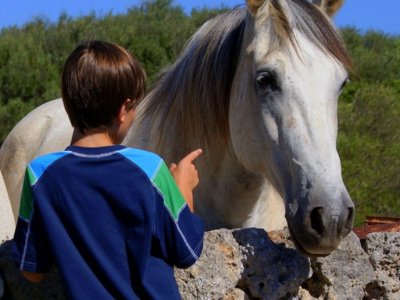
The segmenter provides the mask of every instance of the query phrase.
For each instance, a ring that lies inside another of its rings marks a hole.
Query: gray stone
[[[370,256],[370,260],[377,276],[377,280],[371,283],[367,288],[369,299],[381,299],[396,300],[400,299],[400,233],[388,233],[373,233],[368,235],[365,244],[365,249]]]
[[[359,239],[354,233],[350,233],[341,243],[337,250],[332,253],[328,256],[323,258],[311,258],[311,265],[313,273],[312,277],[304,282],[302,286],[316,299],[336,299],[340,300],[349,299],[363,299],[366,295],[366,286],[377,279],[369,260],[369,258],[362,248]]]
[[[247,300],[249,299],[247,295],[241,289],[235,288],[235,289],[226,294],[222,299],[223,300]]]
[[[176,270],[175,274],[180,290],[183,299],[221,299],[225,300],[234,299],[288,299],[297,296],[301,283],[309,276],[310,266],[307,258],[299,254],[296,250],[287,248],[283,245],[274,244],[263,229],[250,228],[238,230],[218,230],[207,232],[202,256],[194,266],[186,270]]]
[[[267,299],[271,300],[278,299],[289,299],[294,297],[298,294],[300,285],[310,276],[310,267],[308,258],[302,255],[296,250],[288,248],[281,244],[275,244],[269,237],[265,231],[261,229],[250,228],[234,231],[233,234],[240,246],[244,270],[238,283],[238,287],[245,291],[250,299]]]
[[[235,290],[238,280],[243,269],[238,244],[235,240],[230,230],[219,230],[207,232],[204,242],[203,252],[198,262],[193,266],[185,270],[175,269],[175,276],[183,299],[229,299],[229,294],[234,294],[238,292]]]

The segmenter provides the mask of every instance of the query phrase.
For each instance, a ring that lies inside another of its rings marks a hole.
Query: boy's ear
[[[133,109],[132,106],[132,101],[130,99],[126,99],[121,106],[118,112],[117,119],[120,123],[123,123],[125,121],[125,117],[127,112],[129,109]]]

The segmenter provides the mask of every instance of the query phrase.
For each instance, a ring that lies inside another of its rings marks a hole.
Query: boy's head
[[[122,47],[102,41],[91,41],[80,45],[74,50],[68,58],[64,66],[61,85],[63,102],[67,113],[73,127],[77,129],[82,133],[93,130],[105,130],[111,126],[121,107],[126,100],[130,98],[132,105],[131,109],[138,104],[144,96],[146,76],[143,69],[133,55]]]

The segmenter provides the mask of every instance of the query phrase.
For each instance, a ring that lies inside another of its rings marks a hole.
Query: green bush
[[[338,146],[342,162],[344,180],[356,205],[357,211],[356,225],[361,225],[367,215],[399,216],[400,210],[400,156],[400,94],[394,89],[378,83],[362,83],[352,98],[351,102],[342,102],[339,107],[339,129]]]
[[[339,103],[339,126],[338,147],[342,162],[343,178],[356,205],[356,226],[362,225],[367,215],[374,215],[400,217],[400,95],[400,38],[386,35],[382,33],[370,31],[363,35],[353,28],[347,28],[342,31],[347,47],[355,65],[356,73],[351,79],[351,83],[345,89]]]
[[[13,128],[17,122],[23,118],[27,114],[35,107],[32,102],[24,102],[19,98],[15,98],[10,100],[7,105],[0,106],[0,121],[1,119],[0,135],[5,137],[9,133],[8,128]]]

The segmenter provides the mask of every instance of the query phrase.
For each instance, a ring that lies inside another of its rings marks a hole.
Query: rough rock
[[[310,267],[308,258],[302,255],[296,250],[288,248],[281,244],[276,244],[272,241],[264,230],[260,229],[251,228],[234,231],[233,235],[240,245],[242,261],[244,269],[238,283],[238,287],[245,291],[249,298],[262,299],[290,299],[298,294],[300,285],[310,276]]]
[[[15,227],[15,222],[10,202],[8,195],[1,172],[0,173],[0,244],[5,241],[11,239],[13,235]]]
[[[399,299],[400,269],[400,233],[379,233],[368,236],[363,249],[358,238],[353,234],[349,235],[335,252],[324,258],[307,258],[295,250],[287,230],[271,232],[267,235],[262,229],[252,229],[228,230],[224,229],[206,232],[203,254],[198,262],[187,270],[176,270],[175,274],[183,299],[218,299],[225,300],[248,299],[289,299],[310,300],[375,299],[390,300]],[[30,284],[22,277],[12,261],[11,242],[7,242],[0,246],[0,280],[3,275],[6,295],[2,299],[66,299],[57,271],[53,270],[41,285]],[[0,296],[2,290],[0,281]]]
[[[338,249],[325,258],[311,258],[311,267],[313,271],[312,277],[305,281],[302,286],[307,290],[314,299],[363,299],[366,295],[366,286],[375,280],[376,276],[372,267],[369,261],[369,257],[362,248],[358,238],[354,233],[350,233],[341,243]]]
[[[370,261],[377,277],[376,281],[371,283],[367,288],[369,299],[386,299],[391,300],[400,299],[400,233],[372,233],[367,236],[364,247],[367,252],[370,256]]]
[[[222,230],[208,232],[204,242],[203,252],[198,262],[193,266],[185,270],[176,269],[175,276],[183,299],[228,299],[229,295],[236,293],[235,289],[243,267],[240,259],[239,246],[230,231],[222,229]]]
[[[309,277],[309,264],[308,259],[293,249],[289,249],[282,245],[273,243],[264,230],[251,228],[238,230],[217,230],[208,232],[206,236],[203,253],[199,261],[192,267],[186,270],[177,270],[175,274],[183,299],[246,299],[267,299],[271,300],[292,297],[296,295],[302,282]]]

